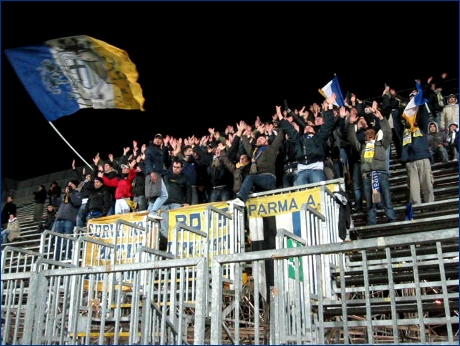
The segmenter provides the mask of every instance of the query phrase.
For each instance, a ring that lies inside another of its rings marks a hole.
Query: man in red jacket
[[[132,190],[132,183],[136,175],[136,171],[135,166],[137,162],[133,159],[129,164],[129,166],[125,164],[121,165],[122,172],[121,176],[110,178],[106,177],[102,172],[97,175],[102,178],[104,182],[104,185],[111,187],[116,187],[115,194],[115,214],[122,214],[131,212],[131,208],[129,205],[127,200],[133,201],[132,200],[133,195]]]

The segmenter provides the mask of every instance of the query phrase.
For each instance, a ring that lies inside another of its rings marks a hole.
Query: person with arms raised
[[[250,173],[245,177],[240,189],[236,194],[236,198],[228,202],[231,209],[235,205],[244,207],[250,193],[252,193],[253,188],[255,188],[259,191],[267,191],[276,189],[277,178],[276,177],[276,160],[284,139],[284,134],[283,130],[279,129],[277,134],[271,144],[269,144],[269,134],[266,134],[259,131],[259,135],[254,146],[250,141],[249,136],[244,136],[242,140],[245,151],[250,154],[251,160]],[[277,106],[277,110],[280,112],[280,107]]]
[[[240,121],[237,125],[237,131],[234,136],[230,146],[227,151],[225,144],[219,143],[217,148],[220,150],[220,158],[226,169],[232,173],[233,177],[232,190],[233,188],[233,196],[240,190],[245,177],[249,174],[251,165],[251,159],[246,153],[238,154],[239,149],[240,145],[241,136],[245,133],[248,137],[251,131],[250,127],[246,125],[245,121]],[[238,162],[235,164],[233,158],[235,158],[238,157]]]
[[[97,175],[103,179],[105,185],[109,187],[115,187],[115,214],[122,214],[131,212],[131,206],[129,205],[127,200],[131,201],[133,196],[132,191],[132,182],[136,175],[136,169],[133,167],[137,164],[136,160],[132,160],[129,164],[129,166],[125,164],[121,164],[122,171],[121,176],[110,178],[101,173]]]
[[[326,180],[324,169],[324,162],[326,158],[325,143],[332,131],[335,125],[335,121],[333,107],[336,97],[334,93],[331,97],[326,99],[323,103],[323,108],[324,123],[319,129],[308,124],[304,128],[302,133],[296,130],[292,124],[288,120],[283,117],[280,107],[277,107],[277,116],[280,124],[280,128],[284,130],[290,140],[295,143],[294,153],[297,164],[297,171],[296,186],[324,181]]]
[[[376,131],[368,128],[365,132],[365,143],[361,143],[356,136],[355,124],[358,120],[357,113],[351,113],[347,127],[347,136],[350,143],[360,154],[361,160],[361,172],[363,179],[364,198],[366,202],[367,212],[367,225],[375,225],[377,222],[376,205],[381,202],[383,196],[383,204],[388,222],[395,222],[395,216],[390,189],[389,177],[387,169],[387,165],[388,157],[386,152],[391,142],[392,134],[390,126],[387,120],[378,109],[378,104],[374,100],[372,108],[369,109],[379,121],[383,136],[381,140],[376,140]],[[347,113],[344,107],[339,110],[343,115]]]
[[[411,94],[414,99],[414,105],[419,104],[417,111],[413,114],[406,110],[404,111],[403,116],[406,123],[402,138],[402,149],[401,162],[405,164],[408,176],[409,188],[409,202],[413,205],[422,203],[422,192],[424,203],[435,202],[433,187],[434,180],[431,168],[431,161],[432,155],[430,151],[427,137],[429,121],[429,114],[425,105],[423,91],[419,80],[416,81],[416,90]]]

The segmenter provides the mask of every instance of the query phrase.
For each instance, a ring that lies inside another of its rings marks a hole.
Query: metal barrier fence
[[[458,251],[452,251],[452,244],[458,244],[458,229],[447,229],[436,234],[429,232],[380,238],[306,247],[304,240],[283,230],[278,231],[278,244],[296,243],[295,247],[213,257],[210,302],[205,300],[209,265],[206,258],[171,259],[172,255],[148,248],[139,248],[139,258],[147,262],[84,267],[38,258],[35,272],[10,272],[2,274],[2,342],[14,344],[217,344],[239,343],[262,344],[394,343],[423,343],[458,344]],[[270,291],[270,307],[267,311],[260,301],[259,273],[255,271],[246,284],[242,279],[243,268],[271,258],[275,263],[275,284]],[[339,256],[339,272],[330,271],[336,276],[335,298],[325,297],[323,272],[324,256]],[[226,290],[222,267],[233,263],[235,270],[234,290]],[[310,257],[315,257],[318,277],[313,279],[304,265]],[[194,270],[194,301],[190,306],[191,281],[186,278],[189,270]],[[353,265],[347,264],[350,253],[361,256]],[[446,333],[435,335],[433,326],[443,325]],[[206,324],[205,312],[209,303],[210,325]],[[99,243],[94,239],[81,239],[80,243]],[[126,272],[131,280],[127,285],[122,279]],[[377,275],[382,269],[386,275],[379,279]],[[114,244],[99,244],[110,247]],[[98,289],[100,283],[105,289]],[[357,314],[358,309],[365,311]]]
[[[326,182],[322,182],[258,193],[252,195],[247,204],[247,209],[251,239],[257,250],[273,249],[274,247],[269,237],[275,238],[276,230],[283,229],[292,233],[306,240],[306,245],[311,246],[341,242],[338,235],[338,222],[339,206],[334,199],[334,193],[344,189],[344,179],[337,179]],[[259,271],[261,293],[264,300],[268,300],[268,288],[266,284],[269,280],[265,278],[266,268],[271,266],[270,262],[261,261],[252,267],[252,272]],[[309,275],[316,275],[316,266],[311,262]],[[337,259],[332,256],[326,259],[332,263],[336,263]],[[265,240],[268,228],[270,236]],[[329,271],[329,264],[323,269]],[[329,288],[327,294],[332,293]]]
[[[205,209],[205,220],[204,231],[195,228],[182,223],[176,223],[172,235],[168,250],[177,259],[202,257],[208,260],[209,272],[213,256],[240,253],[245,252],[244,243],[244,210],[240,208],[235,208],[230,214],[223,210],[210,205]],[[205,273],[205,278],[197,278],[195,272],[191,270],[186,272],[186,278],[191,284],[186,288],[190,290],[190,302],[191,313],[194,313],[194,302],[196,299],[195,283],[199,280],[209,281],[208,273]],[[235,271],[233,263],[223,267],[222,278],[225,284],[229,289],[233,289],[233,282],[235,278]],[[205,291],[205,300],[208,301],[210,285],[208,285],[208,290]],[[209,318],[209,306],[207,305],[204,313]]]
[[[230,212],[212,205],[175,210],[167,252],[158,251],[159,221],[140,214],[119,216],[91,224],[86,234],[64,235],[49,231],[43,232],[39,253],[9,246],[2,251],[2,343],[21,344],[255,344],[400,343],[456,343],[458,336],[458,230],[448,229],[437,233],[427,232],[343,243],[338,237],[338,208],[333,194],[341,188],[340,180],[337,184],[319,184],[306,191],[286,189],[287,196],[277,193],[256,194],[250,201],[249,208],[257,228],[260,217],[275,216],[277,229],[275,250],[245,252],[244,210],[236,206]],[[273,262],[274,283],[267,292],[265,270],[260,270],[268,260]],[[437,337],[435,324],[440,324],[446,329]],[[289,215],[289,208],[296,211],[297,216]],[[71,260],[63,261],[71,253]],[[177,221],[188,220],[188,224]]]
[[[402,235],[315,246],[302,246],[300,239],[287,235],[285,231],[278,232],[284,242],[291,238],[301,244],[297,247],[247,253],[234,256],[217,256],[213,258],[212,273],[212,315],[210,344],[244,343],[253,344],[320,344],[351,343],[372,344],[376,343],[399,344],[405,343],[418,344],[458,344],[458,251],[445,250],[452,244],[458,244],[458,229],[446,229],[437,233],[427,232],[408,235]],[[270,291],[270,325],[260,324],[258,296],[260,292],[257,282],[259,273],[255,271],[249,295],[255,298],[252,307],[256,312],[249,314],[247,301],[236,292],[245,291],[238,281],[232,302],[225,301],[219,279],[223,265],[234,263],[236,268],[243,263],[257,263],[271,257],[275,262],[275,284]],[[334,292],[337,298],[326,297],[322,286],[325,262],[323,258],[330,255],[339,258],[339,267],[335,281],[340,283]],[[377,263],[362,266],[361,271],[353,277],[348,271],[345,258],[352,252],[360,254],[364,263],[368,263],[366,259],[375,256],[377,250],[386,259]],[[303,265],[311,257],[315,258],[318,277],[314,278],[306,274]],[[230,303],[236,313],[231,320],[222,318],[222,313]],[[435,250],[430,256],[423,255],[430,245]],[[386,275],[380,278],[376,275],[382,268]],[[444,328],[442,333],[435,332],[438,325]],[[404,251],[410,255],[396,255]]]
[[[204,292],[206,283],[202,280],[195,283],[196,297],[194,315],[188,315],[185,303],[188,299],[186,287],[189,283],[185,278],[185,273],[190,267],[195,270],[199,278],[203,278],[208,266],[204,257],[174,260],[166,259],[155,262],[120,264],[112,266],[75,267],[71,264],[62,263],[62,268],[46,269],[46,264],[53,262],[45,259],[39,260],[41,271],[6,274],[2,276],[3,285],[2,298],[6,310],[2,311],[2,316],[5,320],[2,332],[2,344],[183,344],[204,342],[205,318],[203,313],[205,309]],[[107,297],[111,290],[90,289],[97,286],[101,282],[107,289],[111,284],[117,299],[111,300]],[[128,273],[133,280],[129,286],[124,285],[121,279],[122,273]]]

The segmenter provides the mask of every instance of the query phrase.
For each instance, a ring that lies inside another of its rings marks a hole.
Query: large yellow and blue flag
[[[334,92],[336,95],[336,100],[334,104],[341,107],[345,105],[345,103],[343,95],[337,76],[334,76],[334,78],[326,84],[323,88],[319,89],[318,90],[321,95],[325,98],[327,98],[331,97]]]
[[[144,100],[141,87],[138,83],[138,73],[135,65],[130,59],[126,51],[113,46],[103,41],[84,35],[80,35],[49,40],[39,45],[7,49],[5,53],[19,78],[37,106],[49,122],[55,121],[61,117],[72,114],[83,108],[105,109],[112,108],[143,111]]]

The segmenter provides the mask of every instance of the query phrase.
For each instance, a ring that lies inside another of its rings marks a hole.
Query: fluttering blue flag
[[[410,131],[413,132],[417,129],[416,122],[416,117],[419,107],[424,104],[427,100],[423,96],[423,91],[422,87],[418,81],[415,81],[415,85],[417,92],[410,100],[405,108],[403,112],[402,117],[404,119],[408,122]]]
[[[327,98],[331,97],[334,92],[336,95],[336,100],[334,104],[341,107],[345,105],[345,103],[343,95],[337,76],[333,76],[335,77],[322,88],[318,90],[323,97]]]
[[[38,45],[8,49],[4,51],[19,78],[35,103],[47,120],[51,122],[56,120],[63,116],[72,114],[83,108],[92,108],[99,109],[110,108],[143,110],[144,100],[141,87],[137,82],[138,74],[135,66],[131,61],[126,52],[105,42],[87,36],[81,35],[54,39]]]

